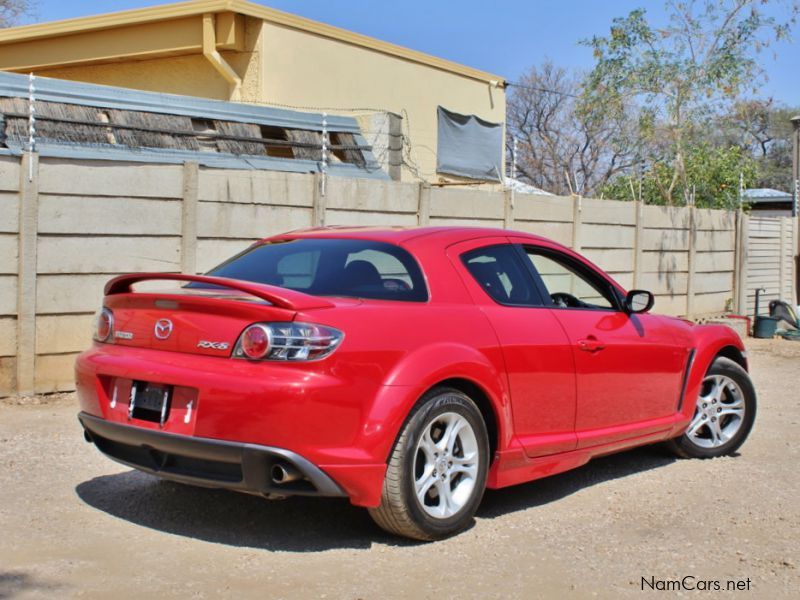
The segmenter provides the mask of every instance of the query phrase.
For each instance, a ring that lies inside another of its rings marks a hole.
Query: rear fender
[[[384,382],[383,390],[373,405],[366,424],[365,431],[383,428],[386,442],[383,456],[388,456],[403,424],[416,403],[425,392],[443,381],[454,379],[466,380],[480,388],[486,396],[493,410],[498,429],[497,433],[498,449],[506,448],[512,431],[508,386],[504,373],[482,352],[464,345],[442,343],[424,347],[407,355],[389,374]],[[498,352],[497,360],[503,360]]]

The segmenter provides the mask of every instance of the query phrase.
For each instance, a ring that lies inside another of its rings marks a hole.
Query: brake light
[[[242,354],[246,357],[252,359],[262,359],[266,357],[270,349],[270,332],[267,326],[259,324],[255,324],[247,328],[242,334],[240,344]]]
[[[109,341],[109,339],[112,335],[113,331],[113,315],[112,311],[106,308],[104,308],[97,313],[95,325],[94,339],[101,342]]]
[[[255,360],[288,361],[308,361],[321,359],[331,354],[341,342],[344,336],[343,332],[330,327],[308,323],[279,322],[275,323],[256,323],[246,328],[239,338],[233,353],[234,357]]]

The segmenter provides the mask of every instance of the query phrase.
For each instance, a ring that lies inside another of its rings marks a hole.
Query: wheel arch
[[[490,465],[493,461],[493,457],[498,447],[500,436],[499,423],[495,406],[491,400],[489,395],[480,385],[469,379],[461,377],[453,377],[439,382],[428,388],[423,394],[423,396],[436,387],[447,387],[459,390],[473,400],[480,411],[487,429],[487,433],[489,438],[490,452]]]
[[[746,408],[740,418],[740,425],[725,439],[717,438],[720,442],[715,444],[712,433],[712,445],[708,446],[696,443],[691,436],[683,435],[690,424],[696,410],[706,411],[702,418],[711,417],[709,423],[701,422],[710,426],[715,419],[713,414],[708,415],[707,406],[714,412],[714,408],[705,397],[701,397],[702,403],[698,400],[687,402],[683,412],[681,425],[674,432],[675,436],[668,440],[668,447],[681,458],[711,458],[730,454],[736,451],[748,436],[756,414],[756,390],[747,371],[746,353],[741,346],[741,341],[736,345],[726,345],[721,342],[705,349],[705,358],[702,369],[698,368],[696,375],[701,378],[700,388],[692,391],[694,397],[702,388],[702,382],[715,365],[719,365],[714,373],[715,376],[721,374],[733,379],[743,395]],[[725,361],[718,361],[723,357]],[[720,413],[721,408],[715,410]],[[718,402],[712,399],[711,403]]]
[[[694,399],[699,392],[702,381],[709,368],[718,357],[724,357],[733,361],[747,371],[748,368],[744,346],[739,336],[730,328],[724,325],[703,325],[695,327],[694,336],[696,352],[687,382],[683,404],[681,408],[682,418],[679,425],[683,426],[687,425],[692,416],[694,409]]]
[[[723,357],[733,361],[743,368],[745,371],[749,371],[747,359],[746,360],[745,353],[735,346],[731,345],[728,345],[721,348],[712,359],[711,363],[719,357]]]
[[[513,431],[509,389],[505,367],[499,352],[487,352],[462,344],[443,343],[426,346],[405,357],[384,380],[384,387],[405,386],[407,393],[401,402],[394,402],[388,407],[384,402],[384,411],[390,413],[388,421],[391,425],[393,446],[411,412],[422,397],[435,386],[448,386],[459,390],[472,398],[480,409],[492,441],[492,451],[501,450],[510,442]],[[388,458],[391,447],[385,452]]]

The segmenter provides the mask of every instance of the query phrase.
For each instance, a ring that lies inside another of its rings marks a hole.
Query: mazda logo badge
[[[156,338],[161,340],[165,340],[169,337],[172,332],[173,328],[173,324],[171,320],[167,319],[159,319],[156,323],[154,329],[154,334]]]

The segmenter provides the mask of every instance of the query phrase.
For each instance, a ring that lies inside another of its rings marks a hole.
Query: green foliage
[[[713,184],[729,187],[729,179],[734,178],[738,187],[739,170],[749,170],[751,165],[739,165],[745,157],[728,146],[712,151],[705,143],[710,139],[709,126],[725,108],[756,82],[762,73],[755,59],[756,53],[777,39],[786,38],[798,12],[796,2],[773,2],[787,7],[783,21],[764,11],[765,0],[687,0],[668,3],[670,18],[667,27],[657,28],[649,23],[644,9],[633,10],[627,17],[614,19],[608,36],[593,38],[582,43],[592,48],[596,63],[585,84],[580,110],[585,113],[619,114],[633,99],[640,108],[638,135],[643,145],[637,169],[647,175],[642,177],[642,187],[658,196],[658,203],[673,204],[685,202],[692,188],[702,191],[704,201],[724,205],[727,192],[714,190]],[[696,165],[707,167],[740,166],[720,180],[720,174],[704,175]],[[619,196],[619,181],[608,187]]]
[[[695,205],[704,208],[737,208],[739,200],[740,173],[745,187],[751,187],[757,180],[758,175],[756,162],[749,152],[738,146],[722,147],[713,147],[707,144],[700,144],[687,149],[685,156],[685,167],[689,184],[685,188],[680,183],[676,186],[675,195],[679,200],[674,204],[683,204],[694,196]],[[672,178],[672,168],[667,164],[656,162],[639,175],[618,176],[602,189],[603,197],[621,200],[640,199],[649,204],[667,204],[662,191]]]

